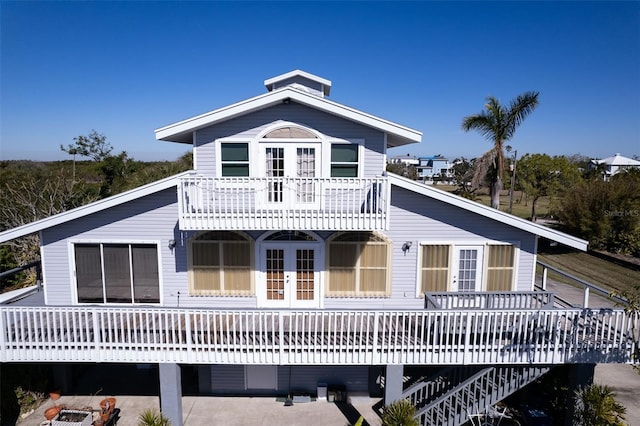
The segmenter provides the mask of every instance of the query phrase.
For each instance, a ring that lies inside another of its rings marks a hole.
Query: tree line
[[[106,136],[93,130],[87,135],[82,135],[73,139],[73,143],[59,148],[71,156],[69,161],[38,162],[30,161],[0,161],[0,231],[10,229],[102,199],[181,172],[192,168],[192,155],[190,151],[174,161],[156,162],[143,162],[130,157],[126,151],[114,154],[113,147],[107,140]],[[39,256],[39,241],[37,233],[0,245],[0,272],[37,260]],[[10,287],[25,280],[25,274],[11,279],[3,279],[1,284],[2,288]],[[35,277],[35,273],[29,272],[26,280],[31,283]]]

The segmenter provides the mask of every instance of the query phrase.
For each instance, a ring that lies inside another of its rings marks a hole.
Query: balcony
[[[388,229],[389,185],[386,177],[366,178],[268,178],[239,177],[209,178],[194,175],[182,178],[178,187],[179,225],[181,230],[253,230],[276,229],[298,230],[369,231]]]
[[[517,308],[510,302],[498,309],[459,308],[392,311],[384,310],[245,310],[83,307],[25,307],[6,305],[0,307],[0,362],[101,362],[280,365],[328,364],[372,365],[391,364],[453,365],[546,365],[570,363],[631,363],[637,350],[639,317],[619,309],[557,309],[549,307]],[[546,295],[533,305],[546,306]]]

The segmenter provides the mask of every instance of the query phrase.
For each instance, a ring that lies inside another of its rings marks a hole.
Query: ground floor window
[[[189,276],[190,294],[197,295],[213,295],[246,296],[254,294],[252,281],[253,261],[253,247],[252,240],[240,233],[224,231],[211,231],[193,238],[190,242],[188,254],[189,262]]]
[[[514,289],[517,252],[517,245],[502,243],[478,244],[439,244],[421,243],[419,255],[418,276],[418,297],[427,292],[462,291],[510,291]]]
[[[101,243],[74,244],[76,282],[77,286],[77,298],[79,303],[160,303],[159,290],[158,250],[156,244],[119,243],[115,244]]]
[[[370,232],[347,232],[336,235],[327,242],[328,260],[328,275],[327,296],[348,296],[365,297],[388,296],[390,292],[390,242],[381,236]]]

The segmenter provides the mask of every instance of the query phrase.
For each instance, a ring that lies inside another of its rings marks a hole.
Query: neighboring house
[[[407,166],[411,166],[418,167],[419,163],[419,158],[415,156],[409,155],[411,154],[405,154],[407,155],[395,156],[390,158],[389,160],[389,164],[401,164]]]
[[[40,233],[44,297],[40,303],[35,295],[0,306],[0,361],[70,363],[158,363],[162,410],[176,426],[182,422],[180,369],[196,366],[201,394],[268,395],[316,392],[320,384],[343,385],[351,398],[382,394],[386,403],[405,397],[416,403],[422,424],[464,424],[470,411],[485,408],[559,364],[591,364],[597,362],[631,362],[630,319],[623,310],[593,311],[553,308],[553,294],[534,291],[538,240],[542,237],[582,251],[588,242],[384,171],[388,149],[422,141],[421,132],[327,99],[332,82],[299,70],[265,80],[267,93],[156,129],[156,139],[193,146],[194,169],[79,208],[0,233],[0,243],[32,233]],[[415,378],[408,388],[402,376],[415,366],[433,368],[439,375]],[[482,383],[473,400],[468,400],[468,388]]]
[[[451,179],[454,176],[450,170],[453,165],[448,161],[450,160],[440,155],[434,155],[436,156],[423,157],[419,157],[419,163],[417,167],[418,177],[424,181],[444,180],[446,181]]]
[[[622,171],[633,168],[637,168],[640,169],[640,161],[622,156],[617,152],[614,156],[601,159],[592,159],[588,165],[588,170],[592,170],[600,168],[603,174],[603,179],[607,181],[614,175]]]

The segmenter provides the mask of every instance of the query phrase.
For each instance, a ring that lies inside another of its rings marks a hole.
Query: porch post
[[[593,383],[596,364],[574,364],[569,367],[569,380],[567,396],[567,408],[565,420],[565,425],[569,426],[573,425],[573,419],[575,403],[573,399],[576,391],[581,387],[587,386]]]
[[[173,426],[183,426],[182,399],[181,374],[180,365],[173,363],[159,363],[159,370],[160,392],[160,406],[162,414],[169,419]]]
[[[403,364],[388,364],[386,367],[385,378],[384,393],[384,404],[387,406],[396,401],[402,399],[403,387]]]

